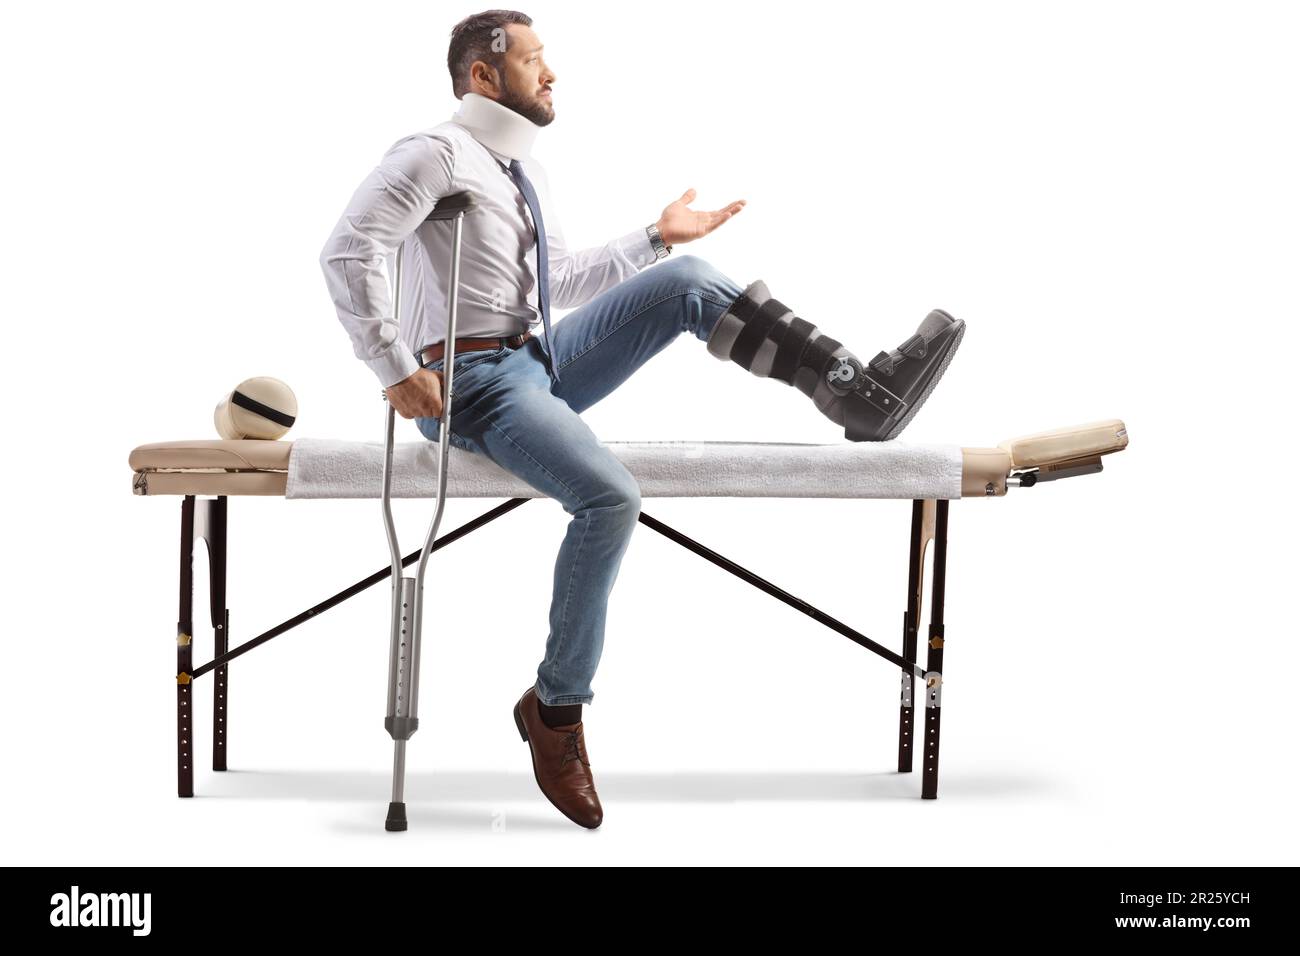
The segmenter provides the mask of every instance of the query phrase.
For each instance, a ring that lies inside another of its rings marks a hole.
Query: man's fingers
[[[695,199],[696,192],[693,188],[689,188],[683,193],[682,197],[677,201],[686,204],[688,204]]]
[[[706,234],[714,230],[721,224],[733,216],[734,212],[727,210],[722,210],[710,214],[709,218],[705,225]]]
[[[742,200],[731,204],[727,207],[716,211],[710,214],[714,219],[715,222],[719,222],[724,221],[742,210],[744,206],[744,201]]]

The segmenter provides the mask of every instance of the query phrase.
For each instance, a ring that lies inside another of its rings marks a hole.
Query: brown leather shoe
[[[554,728],[547,726],[541,717],[535,687],[530,687],[514,706],[514,718],[522,739],[529,743],[535,778],[543,793],[551,803],[573,822],[590,829],[599,827],[604,816],[586,753],[582,721]]]

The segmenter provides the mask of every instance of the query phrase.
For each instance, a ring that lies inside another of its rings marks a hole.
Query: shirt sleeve
[[[352,342],[354,354],[373,371],[385,389],[418,371],[420,364],[401,338],[398,322],[392,314],[392,301],[385,261],[426,218],[441,197],[451,193],[456,151],[452,139],[434,135],[419,135],[396,142],[356,190],[318,258],[338,317]]]
[[[547,201],[543,211],[547,241],[549,289],[552,308],[564,309],[578,307],[607,289],[630,277],[657,259],[644,226],[600,245],[578,250],[568,248],[551,195],[549,180],[544,170],[537,167],[546,190]]]

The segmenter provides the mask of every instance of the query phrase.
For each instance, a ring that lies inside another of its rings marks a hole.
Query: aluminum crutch
[[[382,489],[382,511],[392,559],[392,607],[389,682],[385,727],[394,741],[392,796],[385,824],[386,831],[403,831],[407,829],[404,787],[406,742],[418,727],[418,696],[424,575],[443,512],[447,479],[460,260],[463,218],[476,205],[468,191],[441,198],[425,221],[452,220],[453,230],[448,319],[443,370],[443,403],[439,441],[436,509],[420,557],[416,578],[402,576],[402,560],[392,515],[390,491],[393,465],[395,411],[383,390],[386,407]],[[394,314],[400,328],[401,247],[395,257]]]

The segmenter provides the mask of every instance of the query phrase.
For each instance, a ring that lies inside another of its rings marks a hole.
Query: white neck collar
[[[451,117],[452,121],[467,128],[479,142],[490,149],[511,159],[523,160],[529,156],[533,143],[542,128],[525,117],[492,99],[473,92],[463,94],[459,110]]]

